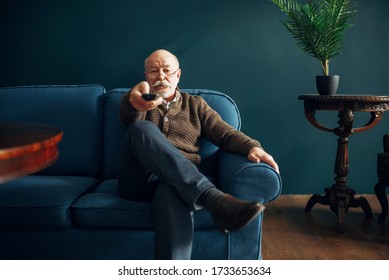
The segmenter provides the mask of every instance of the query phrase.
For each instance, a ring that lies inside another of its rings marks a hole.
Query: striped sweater
[[[235,129],[221,119],[220,115],[209,106],[202,97],[192,95],[185,93],[181,93],[181,97],[167,110],[161,105],[147,112],[140,112],[133,108],[129,101],[129,92],[122,97],[120,110],[121,118],[125,125],[129,125],[138,120],[146,120],[155,124],[172,144],[178,149],[191,161],[198,166],[201,162],[201,158],[198,152],[200,148],[200,137],[204,137],[223,150],[247,156],[250,149],[254,147],[261,147],[259,142],[250,138],[243,133]]]

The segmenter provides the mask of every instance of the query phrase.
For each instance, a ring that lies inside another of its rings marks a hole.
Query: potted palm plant
[[[317,91],[321,94],[332,95],[336,93],[339,81],[339,75],[330,75],[329,66],[330,60],[340,54],[342,49],[345,30],[353,25],[349,23],[357,13],[355,0],[309,0],[304,4],[298,3],[297,0],[270,0],[276,5],[286,14],[287,18],[283,23],[286,28],[297,42],[297,47],[303,52],[319,60],[321,64],[323,75],[316,77]]]

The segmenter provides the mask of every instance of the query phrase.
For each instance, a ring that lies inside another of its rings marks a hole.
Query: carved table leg
[[[346,201],[343,199],[339,199],[337,202],[337,207],[338,225],[338,232],[340,233],[344,233],[344,228],[345,214],[347,210],[346,209]]]
[[[330,202],[331,188],[326,188],[325,193],[326,193],[324,196],[316,193],[317,194],[312,195],[307,204],[305,208],[305,212],[310,212],[313,207],[316,203],[318,203],[322,205],[330,205]]]
[[[340,111],[338,115],[339,119],[339,127],[334,130],[335,134],[339,136],[338,140],[338,144],[334,169],[336,176],[334,179],[336,183],[332,187],[332,191],[331,208],[333,212],[335,212],[338,218],[338,233],[344,233],[344,226],[345,214],[348,210],[350,198],[350,194],[353,193],[346,184],[348,180],[347,177],[349,170],[348,137],[352,131],[353,118],[353,114],[351,110],[343,110],[345,111]]]
[[[372,218],[373,216],[371,208],[369,202],[363,197],[355,198],[353,193],[353,195],[349,197],[351,198],[350,199],[349,206],[354,208],[359,207],[361,207],[364,212],[366,217],[368,218]]]
[[[329,205],[331,210],[337,215],[338,221],[337,220],[338,233],[344,233],[344,229],[345,215],[348,211],[350,207],[354,208],[361,207],[363,210],[367,218],[372,218],[372,211],[370,206],[367,200],[363,197],[355,198],[355,191],[347,187],[340,190],[338,185],[334,184],[333,186],[325,189],[325,195],[315,194],[309,199],[305,208],[305,212],[310,212],[313,207],[316,203],[323,205]]]
[[[314,205],[317,203],[324,205],[330,205],[331,210],[338,216],[338,233],[344,233],[344,227],[345,215],[348,211],[349,207],[361,207],[368,218],[372,218],[372,212],[368,201],[364,198],[354,198],[355,191],[347,186],[347,176],[349,172],[348,136],[352,134],[353,115],[352,111],[348,109],[349,110],[339,111],[339,127],[332,131],[339,137],[335,162],[334,169],[336,175],[334,179],[335,183],[329,188],[325,188],[325,195],[314,194],[308,202],[305,208],[305,212],[310,212]],[[314,113],[308,111],[311,122],[315,123]],[[316,124],[317,128],[321,126]]]
[[[331,202],[330,207],[333,212],[337,215],[338,221],[337,225],[338,229],[338,233],[344,233],[344,229],[345,215],[348,211],[349,207],[350,195],[350,191],[347,187],[343,186],[342,185],[339,189],[339,185],[335,184],[334,184],[331,189]]]
[[[344,233],[344,226],[345,214],[348,209],[347,204],[348,196],[341,192],[337,192],[334,187],[330,187],[325,189],[325,195],[315,194],[310,198],[305,208],[305,212],[310,212],[313,207],[316,203],[323,205],[330,205],[330,209],[337,215],[338,219],[338,233]]]

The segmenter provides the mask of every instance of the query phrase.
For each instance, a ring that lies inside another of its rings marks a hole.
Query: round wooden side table
[[[63,134],[62,130],[53,126],[44,124],[17,122],[10,122],[0,121],[0,184],[28,174],[36,172],[52,164],[57,160],[59,153],[57,147],[62,138]]]
[[[314,205],[317,203],[324,205],[329,205],[332,211],[336,213],[338,218],[338,233],[344,233],[344,219],[349,207],[361,207],[368,218],[372,218],[372,213],[371,208],[367,200],[363,197],[355,198],[355,191],[347,186],[349,170],[348,137],[352,134],[365,131],[374,127],[382,118],[384,111],[389,110],[389,96],[357,95],[335,95],[331,96],[319,95],[301,95],[297,98],[304,101],[304,109],[306,118],[314,127],[327,132],[331,132],[338,136],[338,144],[334,169],[336,176],[334,179],[335,183],[332,186],[325,189],[325,195],[315,194],[309,200],[305,208],[305,212],[310,212]],[[338,111],[338,127],[332,128],[320,124],[315,115],[317,110]],[[353,121],[354,117],[353,112],[366,112],[370,113],[370,119],[362,127],[353,128]]]

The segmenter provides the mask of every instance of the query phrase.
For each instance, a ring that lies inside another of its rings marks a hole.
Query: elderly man
[[[120,109],[122,121],[128,126],[125,138],[125,145],[118,173],[119,193],[122,197],[137,201],[151,201],[155,226],[155,247],[154,254],[156,259],[190,259],[192,247],[193,229],[193,211],[203,208],[207,209],[217,225],[225,231],[237,231],[250,222],[263,210],[264,206],[257,202],[244,201],[222,192],[199,170],[201,159],[198,153],[200,137],[204,137],[225,151],[237,153],[247,156],[248,160],[255,162],[265,162],[278,171],[278,167],[272,156],[265,152],[257,141],[234,129],[222,120],[220,116],[201,98],[181,92],[177,86],[181,75],[178,58],[167,50],[156,50],[145,61],[145,74],[146,80],[134,86],[131,91],[123,96]],[[128,170],[132,171],[129,177]]]

